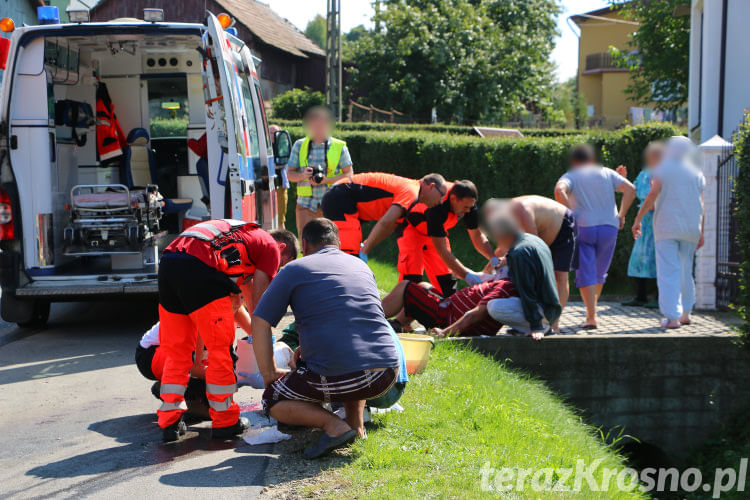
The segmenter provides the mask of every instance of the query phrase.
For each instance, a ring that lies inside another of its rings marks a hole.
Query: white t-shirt
[[[143,335],[139,343],[144,349],[148,349],[151,345],[159,345],[159,327],[160,323],[158,321],[154,326]]]
[[[619,228],[619,222],[614,191],[626,180],[614,170],[597,165],[591,165],[571,169],[557,181],[567,185],[571,194],[573,210],[578,226],[587,227],[603,225],[608,225]]]
[[[703,215],[701,198],[705,185],[705,179],[702,173],[691,165],[683,162],[670,162],[662,165],[654,171],[654,178],[658,179],[662,185],[661,191],[655,202],[655,208],[653,221],[654,235],[655,241],[660,241],[673,239],[687,241],[697,244],[700,240],[701,224]]]

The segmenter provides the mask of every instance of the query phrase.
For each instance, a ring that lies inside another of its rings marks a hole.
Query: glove
[[[472,271],[468,271],[464,279],[466,283],[473,286],[479,284],[483,281],[480,273],[476,273]]]
[[[490,264],[493,269],[497,269],[499,266],[500,265],[500,261],[498,257],[494,256],[490,259]]]
[[[359,257],[363,262],[368,263],[368,254],[362,252],[364,251],[360,250],[359,255]],[[361,243],[361,250],[364,246],[364,243]]]

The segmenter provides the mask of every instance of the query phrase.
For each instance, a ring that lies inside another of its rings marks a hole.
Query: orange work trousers
[[[160,349],[164,349],[166,358],[161,379],[161,396],[163,403],[158,412],[158,422],[160,427],[165,428],[177,421],[187,408],[184,397],[193,361],[193,353],[199,332],[208,351],[208,360],[206,374],[206,391],[210,409],[209,413],[214,428],[230,427],[239,420],[239,407],[233,400],[233,395],[236,390],[236,380],[230,348],[235,338],[235,329],[234,316],[231,300],[228,296],[219,298],[188,314],[179,314],[167,311],[163,306],[159,305],[160,329]]]
[[[443,276],[451,276],[452,272],[437,252],[431,237],[421,234],[412,225],[407,225],[403,230],[402,234],[397,240],[399,252],[397,267],[399,274],[399,281],[403,281],[405,276],[422,276],[425,272],[431,284],[442,291],[442,285],[439,278]],[[450,242],[446,240],[446,245],[450,251]],[[447,290],[443,290],[443,294],[450,295]]]

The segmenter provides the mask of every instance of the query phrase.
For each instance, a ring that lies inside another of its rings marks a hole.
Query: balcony
[[[582,74],[589,74],[605,72],[627,72],[627,68],[621,68],[617,66],[612,57],[608,52],[604,52],[600,53],[595,53],[587,55],[586,58],[585,70]]]

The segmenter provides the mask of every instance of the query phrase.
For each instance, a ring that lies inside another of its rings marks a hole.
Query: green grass
[[[370,258],[368,264],[375,275],[381,297],[382,297],[389,293],[397,285],[399,276],[398,272],[393,265],[376,258]]]
[[[324,474],[323,481],[314,486],[315,494],[330,495],[333,490],[337,498],[467,498],[494,497],[498,493],[482,490],[482,469],[485,464],[494,469],[511,468],[551,469],[549,477],[559,479],[566,468],[575,468],[578,458],[588,465],[601,458],[601,463],[594,475],[598,484],[602,484],[603,467],[623,470],[624,466],[617,454],[597,439],[595,429],[583,424],[578,416],[540,382],[510,370],[484,356],[447,342],[440,342],[433,351],[430,362],[424,373],[412,377],[401,401],[406,411],[375,416],[376,430],[371,430],[368,440],[359,440],[353,449],[354,459],[341,469]],[[590,492],[584,479],[580,491],[565,493],[532,490],[532,480],[523,481],[525,488],[501,493],[506,498],[645,498],[637,490],[631,493],[619,491],[613,477],[608,491]],[[573,487],[576,481],[570,478],[566,484]]]

